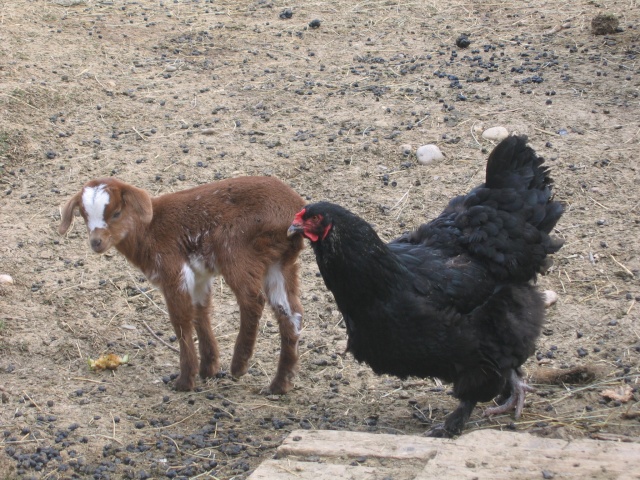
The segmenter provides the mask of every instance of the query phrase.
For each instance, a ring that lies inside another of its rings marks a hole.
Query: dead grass
[[[456,406],[446,387],[436,380],[381,378],[343,353],[347,341],[339,312],[321,281],[309,249],[301,257],[305,317],[300,372],[295,390],[283,398],[260,395],[274,371],[279,345],[276,321],[265,315],[250,373],[238,381],[225,377],[199,384],[199,392],[177,393],[165,381],[179,366],[162,298],[118,255],[92,256],[81,223],[62,239],[56,234],[60,205],[89,178],[114,174],[158,195],[220,178],[264,173],[284,179],[309,200],[327,199],[346,206],[373,223],[383,239],[392,238],[438,214],[449,199],[480,183],[490,143],[482,139],[482,130],[498,124],[527,135],[551,166],[557,195],[567,207],[557,233],[566,240],[549,275],[539,279],[540,289],[554,289],[559,295],[534,357],[525,365],[537,388],[517,423],[508,415],[486,420],[477,408],[470,429],[503,428],[562,438],[586,437],[637,442],[639,365],[638,200],[634,197],[640,174],[633,161],[639,148],[637,53],[639,20],[635,0],[603,5],[620,17],[624,32],[607,39],[590,35],[590,20],[603,9],[587,0],[558,8],[555,2],[470,4],[466,2],[316,1],[295,6],[292,20],[279,20],[283,2],[143,2],[123,4],[88,0],[78,5],[21,1],[0,3],[1,48],[0,131],[0,273],[10,273],[16,282],[0,296],[0,371],[2,444],[32,451],[47,444],[74,451],[90,466],[125,456],[103,447],[121,448],[137,466],[161,477],[171,467],[185,475],[192,461],[201,466],[192,475],[242,478],[263,459],[271,456],[289,430],[302,427],[418,435]],[[215,290],[213,325],[221,345],[223,366],[229,364],[238,321],[237,305],[223,283]],[[447,156],[441,164],[421,168],[400,147],[436,143]],[[130,363],[113,372],[89,372],[86,361],[107,352],[130,355]],[[636,390],[628,404],[605,400],[600,392],[628,385]],[[510,70],[528,63],[543,65],[543,84],[517,83],[537,72]],[[0,471],[16,473],[17,461],[0,452]],[[496,73],[462,58],[475,55],[497,64]],[[473,44],[465,51],[452,47],[460,33],[469,34]],[[205,447],[188,443],[213,421]],[[434,74],[457,75],[464,88],[451,88],[451,80]],[[492,78],[486,82],[468,81],[478,69]],[[55,436],[74,424],[65,446]],[[323,22],[318,30],[307,27],[315,17]],[[63,477],[51,466],[47,478]],[[122,463],[113,476],[126,475]]]

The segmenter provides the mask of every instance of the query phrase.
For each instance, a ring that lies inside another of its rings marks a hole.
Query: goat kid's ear
[[[153,215],[153,209],[150,195],[145,190],[134,187],[130,185],[128,185],[122,189],[122,194],[125,205],[128,205],[137,213],[140,220],[143,224],[147,224],[151,222]]]
[[[70,226],[72,221],[75,208],[80,206],[81,199],[82,195],[82,191],[80,191],[71,198],[67,202],[62,208],[61,213],[61,222],[58,229],[59,234],[64,235],[68,230]]]

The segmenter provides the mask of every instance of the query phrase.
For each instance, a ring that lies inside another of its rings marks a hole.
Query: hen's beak
[[[297,234],[303,234],[304,232],[304,228],[302,224],[294,222],[290,226],[287,231],[287,237],[291,237]]]

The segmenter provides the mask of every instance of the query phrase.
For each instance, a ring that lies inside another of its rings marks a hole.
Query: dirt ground
[[[521,420],[506,415],[488,420],[477,407],[468,429],[512,429],[552,437],[640,441],[640,194],[639,146],[640,142],[640,6],[636,0],[557,2],[552,0],[471,2],[369,0],[308,2],[205,0],[121,1],[73,0],[0,0],[0,274],[9,274],[15,283],[0,285],[0,478],[245,478],[263,459],[270,458],[288,432],[301,427],[420,435],[457,405],[446,386],[432,379],[377,377],[343,353],[347,338],[341,318],[319,275],[309,246],[301,257],[305,325],[301,347],[301,369],[294,390],[282,397],[261,394],[275,370],[280,345],[275,320],[266,312],[249,374],[236,381],[225,374],[187,394],[171,389],[179,361],[162,297],[115,251],[101,256],[91,253],[81,220],[62,238],[57,233],[60,206],[90,178],[113,175],[159,195],[219,179],[247,175],[271,175],[284,180],[310,201],[324,199],[339,203],[373,223],[382,237],[388,240],[437,215],[450,198],[480,184],[491,143],[481,137],[485,128],[499,126],[524,134],[552,168],[557,197],[568,207],[556,230],[566,241],[548,275],[539,279],[540,288],[558,292],[536,354],[524,367],[537,392],[530,394]],[[239,320],[236,302],[224,284],[216,283],[212,323],[221,346],[223,368],[227,371]],[[90,372],[87,361],[108,352],[130,356],[130,363],[114,372]],[[620,18],[618,30],[605,36],[592,33],[591,18],[608,12]],[[446,158],[426,166],[416,163],[416,147],[435,142]],[[466,49],[455,45],[462,33],[471,41]]]

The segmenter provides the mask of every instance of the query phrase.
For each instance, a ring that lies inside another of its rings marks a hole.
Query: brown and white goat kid
[[[63,206],[59,234],[66,234],[71,224],[74,211],[77,207],[87,226],[91,248],[101,254],[114,247],[120,252],[162,291],[180,347],[180,373],[174,386],[178,390],[186,391],[194,388],[198,363],[193,336],[194,325],[199,342],[200,364],[199,373],[202,378],[212,378],[219,372],[219,350],[210,323],[211,288],[214,276],[221,275],[234,293],[240,309],[240,329],[236,341],[231,366],[232,376],[239,377],[246,373],[255,345],[260,320],[266,301],[270,304],[278,320],[281,339],[281,350],[277,372],[269,388],[270,393],[285,394],[292,386],[298,363],[298,346],[302,317],[302,307],[299,300],[297,256],[303,247],[302,236],[287,237],[287,230],[293,217],[304,205],[303,199],[289,187],[277,179],[266,177],[242,177],[221,181],[153,198],[145,191],[113,178],[96,179],[89,182]]]

